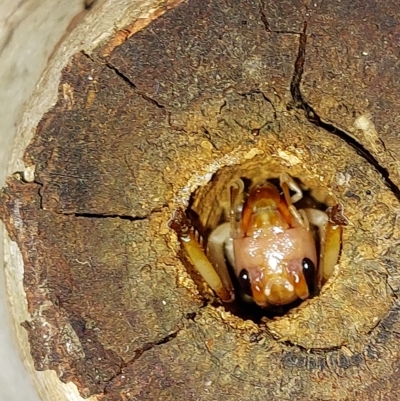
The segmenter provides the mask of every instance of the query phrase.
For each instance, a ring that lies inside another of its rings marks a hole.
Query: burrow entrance
[[[314,179],[297,171],[286,169],[278,163],[261,157],[257,157],[237,165],[224,167],[215,173],[209,183],[197,189],[190,197],[189,205],[186,210],[186,215],[191,222],[197,238],[207,255],[209,251],[208,246],[211,233],[217,228],[233,219],[240,220],[241,212],[236,217],[231,215],[231,189],[239,180],[243,185],[244,201],[254,186],[268,182],[275,186],[283,197],[279,181],[280,174],[287,172],[301,189],[304,197],[295,204],[297,210],[302,210],[310,208],[325,212],[327,208],[339,204],[333,195]],[[225,253],[225,260],[234,289],[236,299],[232,302],[222,302],[218,297],[210,296],[212,292],[199,274],[189,257],[183,252],[182,258],[192,277],[197,284],[200,291],[207,301],[217,306],[223,304],[227,310],[244,319],[250,319],[257,323],[267,319],[286,315],[288,311],[301,305],[304,300],[298,299],[285,305],[275,306],[271,305],[265,308],[258,306],[248,295],[244,295],[245,291],[232,264],[232,259]],[[317,255],[320,254],[321,237],[318,228],[311,224],[310,228],[316,247]],[[316,288],[310,298],[318,296],[320,288]]]

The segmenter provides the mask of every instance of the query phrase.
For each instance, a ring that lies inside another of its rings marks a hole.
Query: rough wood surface
[[[396,113],[398,71],[396,2],[365,4],[361,2],[282,2],[190,0],[173,9],[109,53],[107,46],[90,55],[77,54],[63,73],[57,105],[45,115],[26,154],[26,163],[36,165],[35,183],[27,183],[11,178],[0,196],[0,214],[12,238],[18,242],[25,262],[25,285],[31,321],[25,323],[37,369],[55,369],[63,381],[73,381],[85,397],[94,394],[102,401],[133,400],[393,400],[398,394],[400,307],[397,301],[400,284],[398,267],[400,230],[397,223],[399,208]],[[319,195],[343,202],[350,224],[345,231],[340,269],[319,295],[283,317],[259,325],[204,302],[181,260],[178,241],[166,224],[175,206],[186,205],[192,192],[208,182],[217,169],[219,179],[198,190],[193,206],[206,230],[217,223],[226,197],[225,187],[235,176],[271,177],[285,170],[300,178]]]
[[[353,136],[369,150],[379,162],[383,166],[389,171],[391,180],[400,185],[399,143],[398,136],[399,117],[395,110],[399,107],[400,84],[398,78],[400,73],[399,54],[400,31],[399,26],[400,11],[395,1],[383,2],[366,2],[362,1],[346,2],[340,6],[331,2],[317,2],[317,11],[310,15],[307,33],[309,38],[306,48],[306,55],[303,78],[301,84],[301,90],[305,98],[322,120],[330,123]]]

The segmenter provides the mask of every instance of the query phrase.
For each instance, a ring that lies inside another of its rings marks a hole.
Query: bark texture
[[[101,401],[138,400],[397,400],[400,360],[399,249],[399,139],[397,131],[397,97],[399,93],[399,13],[396,1],[368,2],[190,0],[176,7],[113,49],[109,44],[90,55],[77,54],[63,72],[57,105],[45,115],[25,156],[26,164],[35,166],[35,182],[27,183],[12,176],[0,195],[0,214],[12,239],[18,242],[25,264],[24,281],[31,321],[23,323],[28,332],[37,370],[54,369],[63,381],[74,381],[83,396],[96,395]],[[320,201],[342,203],[350,223],[345,230],[339,269],[318,296],[283,317],[258,324],[233,315],[220,306],[205,301],[207,289],[197,287],[181,261],[179,243],[166,224],[176,206],[187,206],[192,192],[197,191],[192,206],[205,233],[217,224],[228,198],[227,187],[237,176],[256,179],[275,177],[283,170],[302,179]]]

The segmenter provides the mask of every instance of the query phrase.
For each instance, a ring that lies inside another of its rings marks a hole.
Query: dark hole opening
[[[220,196],[223,191],[232,179],[232,175],[229,180],[222,174],[216,173],[210,182],[205,186],[198,189],[192,195],[186,213],[192,224],[205,251],[206,250],[208,238],[213,230],[221,224],[228,221],[226,210],[226,203]],[[254,302],[248,302],[250,298],[241,296],[242,291],[232,265],[230,264],[228,259],[225,257],[232,283],[234,287],[235,295],[235,301],[228,303],[224,303],[219,299],[206,297],[213,305],[218,306],[222,304],[226,310],[245,320],[250,319],[259,324],[265,318],[270,319],[283,316],[292,309],[299,306],[304,300],[298,299],[291,303],[281,306],[271,306],[267,308],[263,308],[259,306]],[[297,210],[307,208],[311,208],[325,211],[329,205],[314,196],[312,189],[306,187],[300,179],[293,177],[303,192],[303,198],[295,204]],[[267,181],[273,184],[282,193],[279,183],[278,175],[266,178],[242,175],[237,175],[241,171],[236,171],[233,175],[241,179],[244,184],[244,192],[248,195],[250,188],[255,185],[263,181]],[[317,255],[320,253],[320,240],[318,228],[313,227],[312,232],[315,240]],[[192,266],[189,270],[193,278],[199,275]],[[310,296],[311,297],[318,295],[318,291]],[[291,191],[291,195],[295,192]]]

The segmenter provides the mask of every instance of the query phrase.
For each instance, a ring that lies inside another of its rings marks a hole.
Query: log
[[[114,48],[107,43],[91,54],[77,53],[62,73],[57,104],[44,116],[25,155],[25,164],[35,167],[35,182],[25,182],[21,176],[10,177],[0,195],[0,216],[21,251],[25,265],[24,283],[31,320],[23,323],[28,333],[36,370],[55,370],[63,382],[74,381],[83,397],[95,396],[102,401],[133,400],[393,400],[398,393],[400,306],[397,300],[400,284],[398,260],[400,180],[397,155],[400,144],[396,130],[396,110],[400,71],[396,50],[398,11],[397,3],[280,1],[189,0],[174,8]],[[222,305],[187,266],[178,241],[167,223],[176,207],[191,208],[205,237],[219,222],[228,198],[227,186],[236,178],[261,179],[277,177],[283,170],[300,179],[321,203],[342,203],[350,225],[345,228],[339,267],[318,296],[280,316],[257,320]]]

